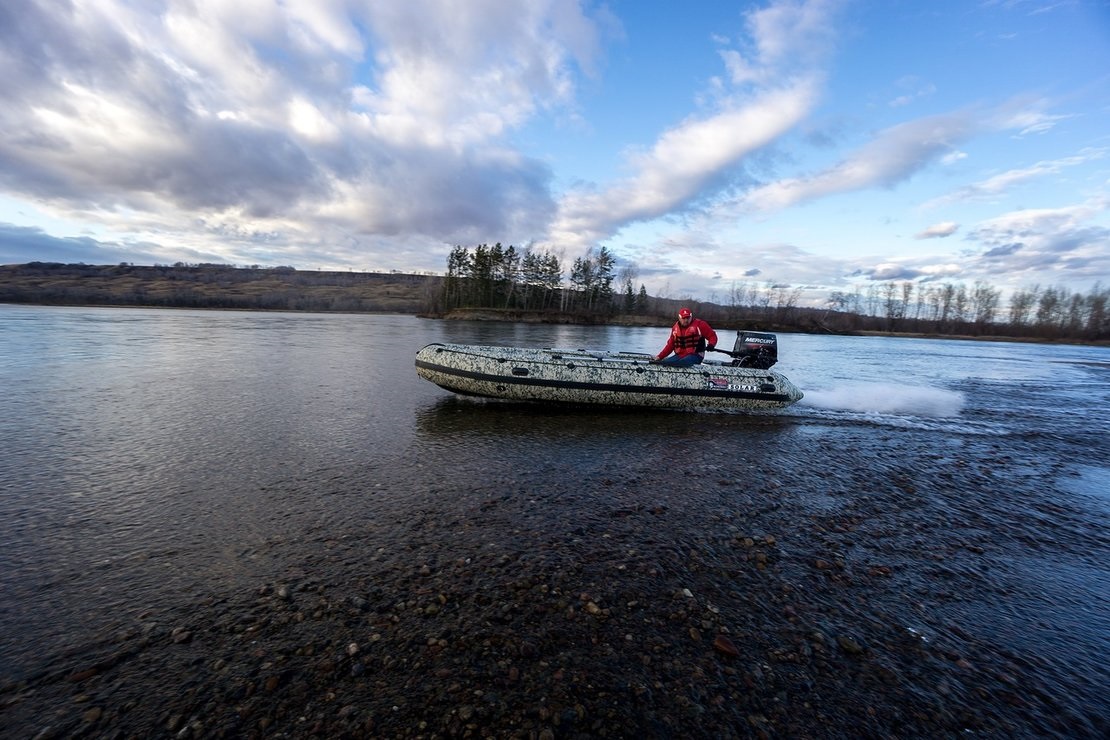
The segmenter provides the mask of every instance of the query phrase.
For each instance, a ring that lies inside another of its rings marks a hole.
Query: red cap
[[[692,316],[692,313],[690,309],[684,307],[679,310],[678,314],[679,318],[687,318]]]

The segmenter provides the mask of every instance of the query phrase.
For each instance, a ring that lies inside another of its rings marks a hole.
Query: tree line
[[[832,291],[823,308],[799,307],[802,287],[769,282],[764,284],[733,283],[722,302],[715,294],[709,301],[648,295],[643,284],[634,290],[635,267],[624,267],[618,275],[614,255],[605,247],[595,248],[575,260],[564,284],[561,256],[551,251],[496,245],[456,246],[450,253],[442,292],[431,311],[445,312],[458,308],[492,308],[571,313],[600,321],[618,314],[669,318],[680,305],[691,305],[703,318],[737,328],[763,328],[771,330],[842,333],[863,331],[1099,341],[1110,338],[1110,320],[1106,308],[1110,291],[1097,283],[1087,295],[1063,287],[1034,285],[1015,291],[1005,306],[999,289],[980,279],[970,286],[959,282],[925,283],[890,281],[855,287],[852,291]]]
[[[1005,306],[997,288],[980,279],[970,287],[962,283],[915,283],[910,281],[873,284],[864,290],[831,293],[827,303],[833,315],[827,321],[841,328],[854,329],[867,327],[890,331],[1003,336],[1021,338],[1066,339],[1096,341],[1110,338],[1110,315],[1106,312],[1110,289],[1096,283],[1086,295],[1064,287],[1035,285],[1014,290]]]
[[[569,273],[564,274],[562,256],[550,251],[482,244],[472,248],[456,246],[449,255],[447,275],[297,270],[290,266],[273,267],[190,264],[144,266],[67,264],[41,262],[0,266],[0,302],[79,305],[120,305],[269,310],[417,313],[441,316],[456,308],[489,308],[534,311],[544,319],[602,323],[608,321],[666,324],[683,304],[718,327],[792,332],[847,333],[866,331],[1097,342],[1110,341],[1109,290],[1097,283],[1087,294],[1052,285],[1034,285],[1015,290],[1005,302],[998,289],[984,281],[932,283],[886,281],[830,293],[822,307],[801,307],[802,287],[776,283],[733,283],[724,296],[712,295],[705,302],[688,296],[648,295],[643,283],[636,287],[636,267],[626,265],[618,270],[613,254],[603,246],[573,260]]]
[[[529,311],[571,313],[584,317],[603,318],[617,313],[646,314],[650,308],[646,288],[642,283],[637,294],[633,288],[633,272],[626,270],[617,275],[615,256],[605,247],[588,250],[586,254],[575,259],[569,273],[568,284],[564,285],[562,256],[549,250],[521,249],[496,243],[494,245],[480,244],[472,248],[456,245],[449,255],[442,293],[436,305],[429,308],[435,311],[445,312],[461,308],[493,308]],[[613,287],[616,280],[621,290]]]

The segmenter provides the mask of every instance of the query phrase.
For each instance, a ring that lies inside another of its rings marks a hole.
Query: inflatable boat
[[[739,332],[733,351],[714,350],[731,357],[731,361],[707,360],[691,367],[674,367],[655,363],[651,354],[546,348],[540,349],[441,343],[428,344],[417,352],[415,364],[418,375],[444,389],[462,395],[509,400],[567,404],[650,407],[676,409],[724,409],[761,410],[785,408],[801,399],[804,394],[783,375],[769,369],[777,360],[777,338],[771,333]]]

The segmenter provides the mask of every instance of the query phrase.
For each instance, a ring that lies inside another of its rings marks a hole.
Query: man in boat
[[[678,311],[678,320],[672,328],[667,344],[660,353],[653,358],[654,363],[681,367],[690,366],[702,363],[707,349],[713,350],[717,342],[717,335],[707,322],[699,318],[694,318],[691,309],[683,307]]]

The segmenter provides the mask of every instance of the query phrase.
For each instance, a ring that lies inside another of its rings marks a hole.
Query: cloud
[[[1019,132],[1014,136],[1017,138],[1046,133],[1055,127],[1057,123],[1072,117],[1067,115],[1048,115],[1043,113],[1030,111],[1017,116],[1009,123],[1010,127],[1019,128]]]
[[[497,137],[528,120],[539,109],[572,103],[574,94],[573,69],[593,70],[600,52],[600,40],[611,18],[595,20],[585,16],[576,2],[517,3],[510,0],[483,0],[479,10],[457,0],[416,0],[412,2],[372,3],[366,5],[367,19],[377,41],[383,42],[374,55],[376,85],[359,87],[360,102],[366,107],[366,124],[382,139],[401,146],[416,142],[438,147],[447,144],[460,146]],[[491,38],[491,29],[496,29],[496,42]]]
[[[403,3],[285,3],[263,0],[240,4],[204,2],[152,6],[108,2],[62,6],[46,0],[27,0],[15,10],[0,7],[0,62],[6,71],[0,82],[0,189],[58,217],[78,219],[101,229],[195,225],[194,242],[217,229],[268,235],[273,243],[326,234],[351,248],[332,247],[330,257],[340,263],[358,263],[361,245],[385,235],[421,236],[435,244],[473,238],[522,240],[545,228],[555,212],[550,167],[507,147],[506,136],[542,111],[574,108],[575,74],[597,68],[603,35],[613,27],[605,13],[588,16],[577,2],[483,0],[480,12],[462,12],[455,0],[409,0]],[[229,261],[243,260],[233,245],[218,245]]]
[[[923,274],[921,271],[905,265],[893,263],[883,263],[877,265],[871,269],[868,277],[873,280],[880,281],[910,280],[919,277]]]
[[[954,150],[955,146],[975,133],[980,127],[971,113],[954,113],[924,118],[896,125],[881,132],[871,141],[835,165],[812,175],[783,179],[753,189],[726,208],[742,212],[766,212],[782,210],[793,205],[828,196],[875,187],[891,187],[907,179],[924,167]]]
[[[649,151],[632,156],[632,164],[637,171],[634,176],[599,190],[582,188],[568,193],[561,202],[559,216],[550,238],[557,243],[586,245],[606,238],[626,224],[652,219],[682,209],[706,194],[706,188],[723,187],[725,174],[746,155],[775,139],[799,121],[813,104],[813,90],[809,84],[801,83],[791,88],[766,92],[743,107],[703,119],[692,119],[664,133]]]
[[[893,108],[909,105],[919,99],[931,96],[936,93],[936,86],[932,83],[925,82],[914,76],[907,76],[897,81],[897,88],[905,91],[889,101],[888,105]]]
[[[89,237],[74,237],[62,238],[51,236],[39,228],[0,223],[0,264],[11,264],[24,263],[28,261],[23,255],[30,253],[38,255],[38,261],[67,263],[108,264],[147,260],[152,264],[157,261],[155,251],[143,252],[145,247],[154,245],[105,243]]]
[[[960,227],[957,223],[948,221],[932,225],[916,235],[915,239],[943,238],[950,236],[956,232]]]
[[[983,258],[987,259],[999,257],[1006,257],[1012,255],[1024,247],[1022,243],[1011,243],[989,249],[982,254]]]
[[[1110,228],[1098,223],[1099,217],[1106,212],[1110,200],[1094,199],[1085,203],[1054,209],[1029,209],[1010,212],[978,223],[968,234],[966,241],[973,245],[955,254],[915,254],[897,258],[881,257],[858,260],[848,274],[876,281],[983,281],[1007,291],[1028,283],[1054,284],[1058,282],[1076,285],[1088,278],[1092,285],[1110,270]]]
[[[760,86],[777,83],[785,70],[814,67],[822,63],[836,40],[831,19],[839,3],[825,0],[774,2],[764,8],[749,11],[746,15],[746,38],[740,49],[728,49],[721,52],[732,84],[739,86],[750,82]]]
[[[721,234],[714,231],[698,232],[676,229],[674,233],[649,244],[622,245],[622,253],[635,253],[640,274],[655,295],[715,297],[727,304],[726,296],[733,288],[764,289],[768,284],[802,288],[805,295],[817,305],[825,300],[818,294],[830,284],[830,276],[844,276],[852,269],[845,259],[822,255],[792,243],[780,241],[750,241]]]
[[[982,222],[968,236],[980,245],[981,251],[971,255],[973,265],[993,274],[1006,274],[1013,280],[1026,280],[1052,283],[1057,275],[1069,273],[1072,281],[1088,276],[1093,283],[1110,270],[1110,228],[1097,223],[1097,218],[1106,212],[1110,203],[1105,199],[1097,199],[1081,204],[1053,209],[1028,209],[1011,212]]]
[[[844,274],[852,278],[861,278],[876,282],[904,281],[927,282],[956,279],[963,280],[968,276],[968,269],[965,263],[946,261],[943,257],[936,255],[919,255],[895,260],[879,257],[856,260]]]
[[[811,112],[819,99],[822,62],[834,43],[831,17],[838,3],[815,0],[808,2],[781,2],[747,13],[743,48],[722,50],[721,54],[728,80],[717,80],[720,96],[715,114],[690,117],[664,132],[648,150],[631,153],[627,162],[633,174],[626,179],[603,186],[589,185],[569,191],[560,202],[558,217],[548,237],[550,241],[582,248],[607,238],[628,224],[683,212],[741,177],[735,170],[744,157],[763,148],[793,128]]]
[[[733,219],[746,214],[777,212],[796,205],[839,194],[877,188],[891,188],[909,179],[935,162],[950,164],[967,157],[957,146],[982,133],[1028,126],[1032,120],[1041,120],[1043,116],[1034,107],[1044,103],[1037,101],[1031,106],[1021,101],[1010,101],[994,109],[969,108],[899,123],[880,131],[869,141],[832,166],[811,174],[784,178],[751,188],[740,196],[717,205],[714,210],[718,218]],[[1104,149],[1088,149],[1078,156],[1047,163],[1036,171],[1025,173],[1015,172],[993,183],[984,183],[982,188],[994,188],[1049,171],[1103,156]]]
[[[1107,148],[1086,148],[1076,155],[1052,160],[1040,161],[1028,167],[1011,169],[992,176],[984,180],[962,187],[951,193],[927,202],[922,208],[930,208],[975,200],[986,200],[1007,192],[1023,183],[1061,173],[1067,168],[1079,166],[1104,158],[1107,152]]]
[[[1107,205],[1105,201],[1095,201],[1065,208],[1016,211],[979,223],[966,238],[975,246],[953,254],[914,254],[893,259],[880,257],[858,260],[846,275],[873,281],[953,282],[965,284],[981,280],[1005,293],[1031,283],[1051,284],[1062,283],[1077,286],[1086,278],[1093,284],[1110,269],[1110,229],[1094,222]]]

